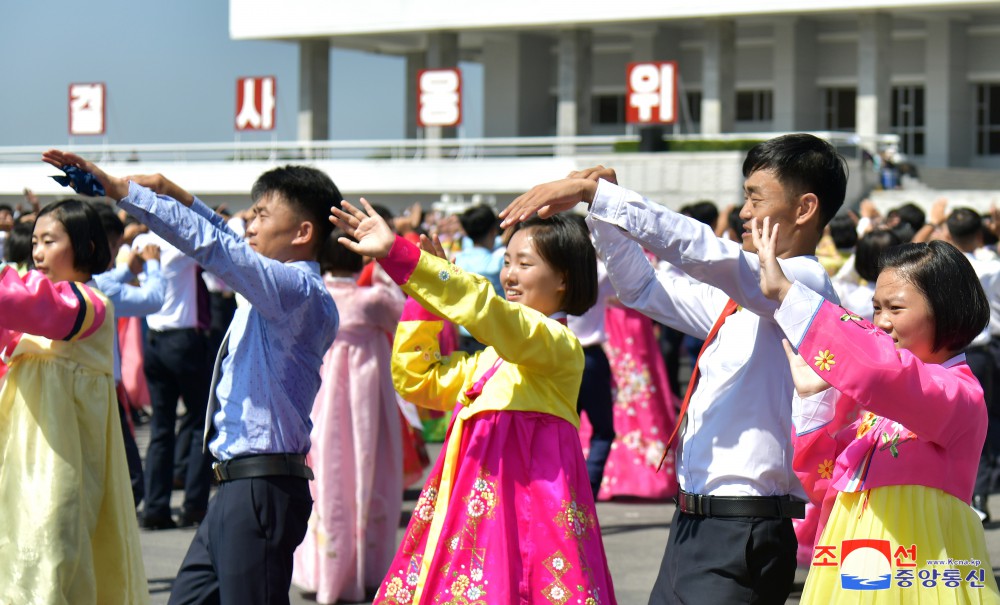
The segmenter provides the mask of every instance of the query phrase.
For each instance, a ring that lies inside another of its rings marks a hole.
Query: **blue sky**
[[[224,142],[233,140],[236,79],[241,76],[272,75],[277,77],[276,137],[281,140],[295,140],[298,99],[298,48],[294,43],[230,40],[228,32],[228,2],[224,0],[172,0],[166,3],[143,0],[101,0],[94,2],[3,0],[0,20],[0,145],[51,145],[68,143],[68,85],[73,82],[105,82],[108,88],[106,137],[74,137],[74,144],[108,144],[195,142]],[[331,59],[331,139],[400,138],[404,137],[405,67],[402,59],[334,49]],[[481,69],[463,63],[464,119],[467,136],[477,136],[481,131]],[[242,133],[241,140],[270,139],[273,133]]]

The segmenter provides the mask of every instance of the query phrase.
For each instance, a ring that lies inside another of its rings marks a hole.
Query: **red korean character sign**
[[[628,63],[627,71],[626,122],[630,124],[671,124],[676,121],[677,107],[677,65],[675,61],[665,61],[663,62],[646,62]]]
[[[421,70],[418,74],[418,88],[417,92],[418,104],[417,124],[421,127],[435,126],[444,127],[457,126],[461,121],[461,74],[458,68],[452,69],[435,69]]]
[[[74,83],[69,85],[69,132],[70,136],[83,135],[105,135],[105,123],[106,111],[105,107],[106,95],[106,87],[104,83]]]
[[[267,131],[275,128],[276,89],[276,78],[272,76],[265,77],[249,77],[239,78],[237,82],[236,99],[236,114],[235,125],[237,131],[254,130]]]

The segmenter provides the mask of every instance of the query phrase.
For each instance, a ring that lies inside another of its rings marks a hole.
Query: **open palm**
[[[382,217],[377,213],[365,199],[361,197],[361,201],[364,211],[357,208],[346,201],[341,202],[342,209],[332,207],[330,220],[335,226],[343,229],[349,238],[341,237],[338,241],[349,249],[363,256],[368,256],[377,259],[387,257],[395,240],[395,235],[392,230]]]

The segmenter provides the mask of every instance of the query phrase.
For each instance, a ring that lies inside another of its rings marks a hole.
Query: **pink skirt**
[[[503,604],[578,603],[589,605],[616,603],[586,470],[575,427],[567,421],[544,413],[502,411],[481,413],[453,425],[444,448],[420,496],[402,543],[375,600],[374,604]],[[448,502],[443,502],[442,476],[446,468],[454,469]],[[452,439],[459,439],[459,444],[448,447]]]

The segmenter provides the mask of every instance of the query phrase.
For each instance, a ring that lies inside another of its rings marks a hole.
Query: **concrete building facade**
[[[332,46],[405,57],[410,83],[420,68],[457,66],[459,60],[480,63],[484,73],[484,135],[490,137],[573,136],[589,134],[625,134],[625,66],[631,61],[676,60],[679,68],[679,115],[673,133],[711,135],[746,132],[845,131],[864,137],[890,133],[899,134],[901,151],[918,164],[933,167],[1000,168],[1000,2],[992,1],[819,0],[806,5],[780,0],[762,0],[752,6],[733,0],[710,0],[685,6],[649,1],[618,3],[513,0],[502,4],[478,1],[457,4],[436,0],[371,0],[363,5],[325,0],[287,0],[279,4],[257,0],[230,0],[230,35],[236,39],[296,40],[301,46],[300,139],[325,139],[329,98],[324,93],[330,75],[324,52]],[[413,93],[408,94],[408,136],[430,138],[455,135],[437,131],[417,132]]]

